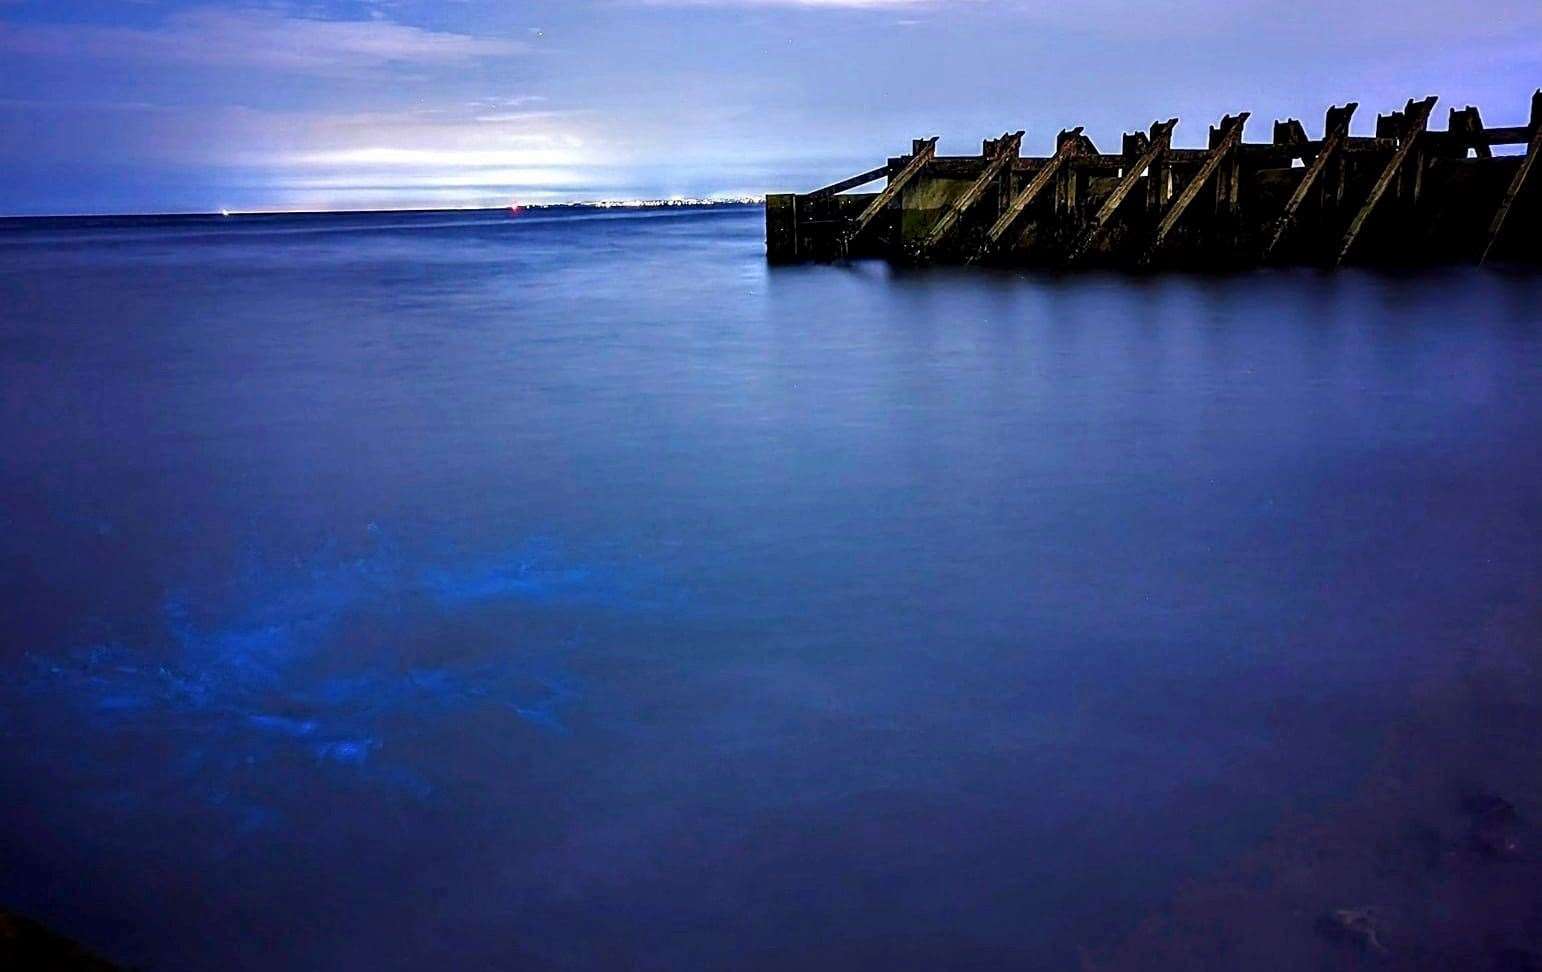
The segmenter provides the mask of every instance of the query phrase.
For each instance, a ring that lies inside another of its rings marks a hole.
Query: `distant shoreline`
[[[493,213],[510,211],[595,210],[625,209],[638,210],[681,208],[704,209],[763,206],[764,196],[748,196],[725,199],[600,200],[587,202],[535,203],[504,207],[450,207],[324,210],[233,210],[165,212],[67,213],[22,215],[0,214],[0,223],[32,221],[138,219],[232,219],[236,218],[371,215],[407,215]]]

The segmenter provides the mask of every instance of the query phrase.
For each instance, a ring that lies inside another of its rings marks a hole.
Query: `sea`
[[[0,907],[35,919],[118,964],[145,970],[530,970],[1386,968],[1536,958],[1542,902],[1536,859],[1484,841],[1497,799],[1517,829],[1542,813],[1542,692],[1542,275],[1501,268],[1188,275],[766,264],[761,207],[661,208],[20,220],[0,221]]]

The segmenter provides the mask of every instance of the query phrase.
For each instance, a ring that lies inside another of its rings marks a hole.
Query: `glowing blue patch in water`
[[[581,699],[572,677],[551,668],[552,659],[573,649],[576,634],[513,652],[502,640],[465,646],[457,662],[395,670],[371,665],[368,653],[331,651],[352,618],[423,620],[427,617],[457,618],[491,604],[578,604],[626,611],[664,602],[636,596],[643,585],[611,571],[563,563],[549,543],[530,543],[510,554],[433,565],[409,564],[384,542],[372,557],[319,560],[281,571],[254,566],[223,584],[178,591],[164,599],[162,621],[168,642],[157,651],[103,643],[50,658],[29,656],[31,671],[8,687],[43,696],[50,707],[60,699],[92,713],[90,724],[174,736],[183,748],[166,769],[189,781],[229,780],[288,753],[307,753],[319,764],[353,768],[385,784],[424,798],[435,790],[429,779],[405,766],[383,764],[384,736],[396,726],[488,706],[503,709],[542,733],[567,734],[561,714]]]
[[[372,749],[379,745],[376,741],[368,739],[361,740],[341,740],[320,744],[314,750],[319,759],[340,763],[356,765],[364,763]]]
[[[318,727],[318,723],[312,719],[303,720],[271,715],[252,715],[247,718],[253,726],[290,736],[308,736],[314,734]]]
[[[576,569],[559,570],[541,567],[529,561],[515,563],[493,564],[468,572],[456,574],[440,571],[425,573],[424,584],[442,604],[451,604],[509,598],[519,598],[541,602],[579,598],[594,593],[587,588],[593,576],[588,570]]]
[[[539,727],[562,734],[567,734],[568,730],[556,716],[556,707],[554,701],[549,700],[535,705],[511,705],[512,710],[526,721]]]

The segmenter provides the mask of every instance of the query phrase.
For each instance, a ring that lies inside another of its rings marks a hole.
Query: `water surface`
[[[892,271],[880,265],[767,268],[760,209],[699,211],[12,222],[0,236],[0,903],[149,969],[1063,968],[1118,941],[1188,884],[1226,870],[1292,815],[1321,813],[1361,787],[1389,731],[1409,720],[1416,689],[1460,666],[1471,632],[1537,587],[1542,536],[1542,279],[1466,270],[1407,276],[1281,272],[1217,278]]]

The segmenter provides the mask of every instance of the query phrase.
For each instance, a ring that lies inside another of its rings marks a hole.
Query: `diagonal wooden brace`
[[[1426,128],[1437,98],[1432,96],[1420,102],[1408,101],[1403,115],[1398,147],[1372,187],[1366,200],[1350,224],[1341,242],[1334,261],[1335,266],[1343,264],[1351,251],[1365,223],[1388,188],[1401,169]]]
[[[1484,250],[1480,258],[1480,263],[1487,262],[1494,251],[1512,207],[1524,188],[1539,155],[1542,151],[1542,89],[1533,94],[1531,127],[1532,133],[1524,159],[1514,176],[1492,220]]]
[[[1061,167],[1072,157],[1081,151],[1083,129],[1079,127],[1061,133],[1057,141],[1057,152],[1035,174],[1026,187],[1015,196],[986,234],[985,247],[994,247],[1025,210],[1043,193]]]
[[[1128,168],[1120,182],[1093,217],[1067,255],[1067,263],[1074,263],[1083,258],[1101,236],[1111,218],[1129,195],[1145,171],[1170,149],[1172,131],[1178,122],[1176,118],[1163,122],[1157,122],[1152,125],[1145,152]]]
[[[885,165],[851,177],[815,190],[807,195],[811,197],[823,197],[838,194],[874,181],[885,176],[889,168]]]
[[[1154,257],[1187,208],[1191,204],[1225,159],[1241,141],[1243,129],[1250,113],[1243,112],[1235,116],[1225,116],[1219,128],[1216,144],[1209,152],[1197,173],[1172,202],[1158,224],[1148,248],[1141,260],[1142,265],[1148,264]]]
[[[843,236],[843,245],[848,246],[864,232],[878,215],[888,206],[934,157],[938,137],[933,137],[920,141],[910,160],[894,177],[880,194],[874,198],[852,224]]]
[[[1329,163],[1341,150],[1348,137],[1349,124],[1359,103],[1351,102],[1340,108],[1329,108],[1323,143],[1308,167],[1277,221],[1272,235],[1263,252],[1263,259],[1267,262],[1287,234],[1297,214]]]
[[[997,143],[996,152],[980,174],[970,185],[944,212],[914,250],[916,256],[923,257],[936,248],[953,229],[966,211],[975,205],[1006,167],[1017,159],[1024,131],[1004,135]]]

